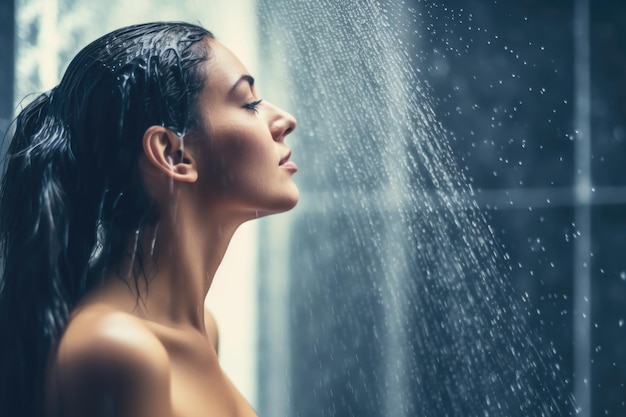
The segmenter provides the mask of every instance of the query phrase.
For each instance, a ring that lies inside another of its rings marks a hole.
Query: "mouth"
[[[288,162],[291,155],[291,151],[288,151],[286,155],[282,157],[280,161],[279,162],[279,166],[281,166],[287,162]]]
[[[289,160],[289,159],[291,155],[291,151],[289,151],[279,162],[279,166],[288,170],[292,172],[296,172],[298,170],[297,166],[294,162]]]

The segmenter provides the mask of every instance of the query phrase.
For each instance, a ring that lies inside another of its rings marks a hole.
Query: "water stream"
[[[285,377],[290,379],[288,407],[264,404],[267,415],[322,416],[548,416],[573,415],[575,405],[565,388],[569,381],[560,371],[558,352],[534,332],[527,320],[536,312],[527,297],[516,292],[510,280],[511,262],[476,202],[477,195],[453,151],[454,135],[445,129],[434,109],[441,98],[433,96],[423,71],[446,71],[436,65],[423,68],[429,36],[454,36],[454,24],[472,25],[472,16],[460,10],[441,11],[431,2],[329,1],[307,2],[284,0],[261,6],[261,56],[267,64],[264,78],[271,80],[272,95],[283,94],[300,121],[296,154],[301,165],[302,204],[293,218],[290,253],[290,320],[287,330],[291,352]],[[451,23],[448,32],[432,34],[427,22],[446,15]],[[463,54],[452,47],[443,53]]]
[[[502,198],[474,184],[527,185],[526,168],[550,178],[555,190],[548,199],[541,190],[530,196],[533,208],[563,203],[570,195],[562,189],[569,173],[532,163],[531,144],[521,132],[502,130],[504,120],[540,119],[539,128],[563,139],[556,146],[570,146],[572,133],[555,127],[554,114],[533,114],[533,101],[558,100],[548,106],[560,113],[572,98],[545,94],[561,69],[553,60],[541,78],[524,77],[542,61],[551,62],[543,44],[523,41],[524,50],[518,51],[484,26],[493,8],[507,8],[497,0],[481,2],[481,15],[465,10],[460,0],[455,8],[423,0],[258,0],[258,86],[262,95],[295,113],[300,125],[289,141],[300,169],[295,178],[301,190],[302,201],[293,212],[261,222],[259,348],[237,341],[259,356],[259,415],[276,417],[567,416],[575,413],[571,375],[558,349],[537,330],[545,323],[533,292],[519,287],[513,277],[521,271],[532,280],[549,282],[555,261],[544,250],[550,244],[537,238],[528,243],[544,271],[517,263],[499,240],[489,215],[519,202],[514,191]],[[193,20],[204,10],[221,16],[217,2],[189,1],[182,8],[140,0],[130,10],[122,0],[97,5],[80,0],[47,2],[19,0],[20,18],[27,40],[38,47],[24,47],[17,69],[21,76],[16,91],[19,97],[57,81],[61,63],[103,28],[91,25],[99,15],[108,29],[142,20],[169,19]],[[437,82],[454,84],[455,71],[471,72],[470,68],[450,68],[451,58],[465,55],[481,41],[516,69],[505,74],[498,63],[473,74],[476,85],[455,85],[450,93],[437,95]],[[490,119],[465,117],[486,104],[468,101],[466,91],[477,87],[499,91],[501,102],[492,106]],[[556,217],[540,214],[541,224],[574,241],[579,227]],[[543,304],[560,310],[565,295],[554,291]],[[208,20],[200,20],[218,35],[227,31],[228,23]],[[464,127],[452,132],[445,122],[463,113]],[[469,169],[470,159],[484,161],[485,173]],[[501,164],[498,169],[484,156],[499,151]],[[232,316],[243,314],[236,302],[243,305],[239,288]],[[240,362],[251,353],[235,351],[233,362]],[[516,93],[506,96],[504,87],[514,82]],[[242,12],[229,10],[239,28]],[[43,53],[48,72],[39,65]],[[255,27],[244,36],[255,37]],[[58,32],[69,39],[47,35]]]

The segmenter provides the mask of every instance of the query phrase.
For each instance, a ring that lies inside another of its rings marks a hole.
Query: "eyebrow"
[[[255,81],[254,77],[250,76],[252,75],[245,74],[241,76],[233,86],[231,89],[231,92],[235,90],[241,82],[248,82],[251,88],[254,85]]]

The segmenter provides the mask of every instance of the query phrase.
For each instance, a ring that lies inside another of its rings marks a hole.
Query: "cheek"
[[[275,151],[273,141],[269,140],[261,135],[253,134],[256,132],[244,131],[238,129],[225,134],[219,135],[219,141],[213,146],[211,151],[214,155],[215,167],[213,175],[221,179],[222,184],[226,186],[243,181],[251,182],[262,181],[264,172],[273,167]]]
[[[225,135],[227,139],[225,142],[229,149],[229,153],[241,159],[254,159],[271,157],[275,149],[275,144],[266,125],[264,125],[260,118],[248,115],[242,122],[232,126],[227,135]]]

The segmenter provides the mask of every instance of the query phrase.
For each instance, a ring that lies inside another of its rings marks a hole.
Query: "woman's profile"
[[[296,126],[294,117],[258,97],[253,78],[242,63],[208,31],[196,25],[176,22],[157,22],[126,27],[107,34],[84,48],[71,62],[58,86],[34,99],[17,115],[9,144],[0,194],[0,236],[3,270],[0,283],[0,410],[1,416],[188,417],[256,415],[222,371],[217,360],[217,327],[211,315],[204,311],[204,300],[233,233],[241,224],[256,217],[289,210],[298,202],[298,191],[291,177],[297,169],[283,140]]]

